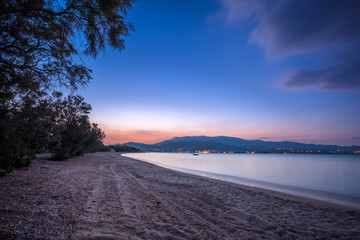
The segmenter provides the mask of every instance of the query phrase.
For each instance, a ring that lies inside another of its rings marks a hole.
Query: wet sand
[[[123,157],[118,153],[98,153],[62,162],[54,162],[43,160],[36,160],[28,170],[18,170],[0,179],[0,239],[177,239],[360,239],[360,211],[358,210],[279,193],[201,177],[165,169],[148,163]]]

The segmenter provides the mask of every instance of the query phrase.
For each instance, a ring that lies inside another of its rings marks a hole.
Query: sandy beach
[[[185,239],[360,239],[360,211],[358,210],[265,190],[248,187],[173,171],[144,162],[123,157],[118,153],[95,153],[62,162],[55,162],[38,159],[27,169],[17,170],[0,179],[0,239]]]

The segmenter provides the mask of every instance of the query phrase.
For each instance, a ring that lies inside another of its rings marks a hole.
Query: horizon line
[[[112,145],[124,145],[127,143],[135,143],[149,145],[153,145],[176,138],[196,137],[205,137],[212,138],[221,137],[234,138],[249,141],[254,141],[273,142],[291,142],[303,144],[312,145],[319,145],[334,146],[349,147],[356,146],[360,146],[360,145],[354,145],[356,144],[348,145],[333,144],[315,143],[307,143],[299,141],[291,140],[286,140],[286,139],[278,141],[263,139],[265,138],[249,139],[248,139],[237,137],[222,135],[209,136],[205,135],[190,135],[186,136],[180,136],[182,137],[176,136],[172,138],[163,140],[158,142],[150,143],[146,143],[131,141],[123,143],[111,143],[103,144],[107,146]]]

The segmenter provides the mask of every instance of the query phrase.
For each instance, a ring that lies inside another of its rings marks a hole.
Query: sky
[[[125,50],[120,52],[109,49],[95,59],[86,60],[86,65],[93,70],[93,80],[81,93],[92,106],[91,121],[96,122],[106,134],[105,144],[133,142],[154,143],[175,137],[204,135],[209,136],[226,136],[273,141],[292,141],[321,144],[360,145],[360,0],[304,0],[300,1],[290,0],[142,0],[135,3],[129,13],[127,20],[136,28],[125,40]]]

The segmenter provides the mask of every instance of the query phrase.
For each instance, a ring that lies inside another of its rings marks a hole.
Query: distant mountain
[[[151,151],[151,149],[153,146],[154,145],[145,144],[141,143],[129,142],[128,143],[122,144],[114,144],[117,145],[125,145],[131,147],[137,148],[144,152],[147,151]]]
[[[188,136],[186,137],[177,137],[154,144],[147,144],[131,142],[123,144],[132,147],[138,148],[142,151],[176,152],[236,152],[243,153],[247,152],[266,153],[360,153],[360,146],[341,146],[333,145],[307,144],[287,141],[277,142],[258,140],[247,140],[239,138],[222,136],[213,137],[203,136]]]

